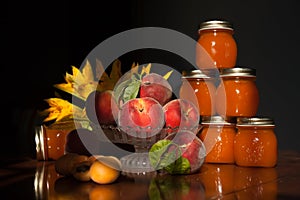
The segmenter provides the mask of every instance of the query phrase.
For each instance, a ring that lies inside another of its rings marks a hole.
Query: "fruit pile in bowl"
[[[103,154],[116,156],[120,159],[123,171],[132,172],[146,172],[163,170],[169,173],[193,173],[202,165],[206,150],[197,135],[200,128],[199,122],[200,118],[199,110],[191,101],[175,97],[173,89],[168,80],[172,74],[172,70],[163,75],[151,71],[151,64],[141,67],[135,64],[130,71],[122,75],[120,68],[120,63],[117,59],[113,64],[110,76],[105,72],[100,62],[96,61],[96,78],[88,61],[81,71],[73,66],[73,74],[65,74],[66,83],[54,85],[59,89],[70,94],[84,101],[84,106],[80,107],[66,101],[62,104],[60,98],[50,99],[58,103],[51,104],[49,109],[45,110],[48,115],[46,121],[54,119],[56,124],[63,119],[73,119],[80,122],[81,126],[72,131],[67,137],[66,152],[71,153],[83,152],[87,154]],[[134,153],[123,152],[117,155],[115,150],[121,146],[118,150],[127,150],[128,146],[123,145],[130,145],[134,147]],[[71,152],[69,147],[79,143]]]
[[[173,71],[168,72],[165,76],[150,71],[152,65],[145,66],[140,72],[131,70],[121,77],[115,86],[113,90],[93,91],[87,98],[85,106],[87,117],[90,119],[92,128],[98,133],[101,129],[112,142],[129,143],[135,145],[146,141],[148,146],[172,133],[182,129],[190,130],[196,133],[199,128],[199,110],[191,101],[184,99],[174,98],[172,87],[168,81],[169,77]]]
[[[85,107],[87,116],[90,120],[93,131],[97,134],[105,134],[109,141],[116,143],[124,143],[133,145],[135,149],[135,153],[125,156],[121,158],[122,167],[123,171],[132,172],[146,172],[159,170],[163,170],[169,173],[192,173],[199,169],[204,160],[205,154],[205,148],[201,141],[196,135],[201,127],[199,126],[200,114],[198,108],[191,101],[174,97],[172,87],[168,81],[171,71],[164,75],[152,72],[150,72],[151,66],[150,64],[140,70],[136,69],[128,72],[120,78],[112,90],[94,91],[87,98]],[[151,154],[148,153],[151,149]]]

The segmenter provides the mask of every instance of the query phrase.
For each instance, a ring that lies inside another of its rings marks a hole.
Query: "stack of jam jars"
[[[184,71],[182,74],[182,83],[180,91],[180,98],[188,99],[194,102],[198,107],[200,112],[203,128],[199,135],[206,146],[207,150],[206,162],[211,163],[235,163],[240,166],[257,167],[275,167],[277,160],[277,141],[274,130],[275,126],[274,122],[270,117],[262,116],[257,116],[259,101],[259,92],[256,83],[256,70],[253,68],[236,66],[237,54],[237,45],[233,36],[234,32],[232,25],[228,21],[218,20],[210,20],[200,24],[198,44],[196,48],[196,63],[199,69],[190,71]],[[211,62],[203,62],[203,57],[209,55]]]

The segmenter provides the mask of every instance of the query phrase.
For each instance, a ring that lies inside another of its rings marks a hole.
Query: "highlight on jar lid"
[[[208,20],[210,21],[206,21],[201,23],[198,32],[199,30],[199,32],[203,30],[214,29],[222,29],[233,30],[232,24],[229,22],[225,20]]]
[[[212,115],[214,116],[202,116],[201,119],[201,124],[206,125],[219,125],[217,124],[224,125],[235,125],[236,123],[236,118],[234,117],[230,117],[228,116],[224,117],[216,115]]]
[[[272,118],[268,117],[238,117],[237,120],[237,124],[235,125],[240,126],[275,126],[274,120]]]
[[[256,77],[256,70],[254,68],[240,67],[236,67],[232,68],[228,68],[220,69],[220,77],[235,76],[252,77]]]
[[[185,71],[187,70],[182,71],[182,78],[197,78],[201,79],[217,77],[219,75],[219,71],[216,69],[205,69],[201,70],[195,70]]]

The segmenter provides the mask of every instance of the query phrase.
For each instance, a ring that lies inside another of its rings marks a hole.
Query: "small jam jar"
[[[182,74],[182,83],[180,88],[179,95],[181,99],[186,99],[191,101],[199,108],[200,116],[208,115],[214,115],[215,113],[215,107],[214,109],[215,101],[215,95],[216,89],[215,84],[215,80],[214,78],[207,75],[207,73],[202,73],[202,71],[198,70],[193,70],[191,71],[183,71]]]
[[[217,88],[216,93],[216,112],[220,115],[224,116],[241,117],[251,117],[256,115],[258,109],[259,101],[259,92],[256,83],[256,70],[251,68],[234,67],[220,70],[220,75],[221,81]]]
[[[199,136],[203,142],[205,146],[207,153],[205,160],[206,163],[230,163],[230,164],[235,162],[234,157],[234,140],[236,133],[235,123],[236,119],[228,117],[224,119],[223,117],[219,116],[206,116],[201,119],[203,128]]]
[[[231,23],[227,21],[221,20],[212,20],[201,23],[198,32],[199,37],[197,42],[201,45],[196,45],[196,63],[199,69],[215,67],[220,68],[231,68],[236,65],[237,55],[237,45],[235,40],[233,36],[234,31]],[[207,66],[208,61],[206,57],[210,57],[214,66]]]
[[[237,165],[241,166],[250,167],[274,167],[277,163],[277,139],[274,130],[275,126],[274,122],[271,118],[267,117],[254,117],[246,118],[248,117],[237,118],[237,133],[235,137],[234,144],[234,154],[235,160]]]

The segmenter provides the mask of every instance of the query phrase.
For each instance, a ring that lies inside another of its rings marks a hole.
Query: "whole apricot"
[[[97,183],[102,184],[107,184],[112,183],[117,180],[118,177],[120,176],[121,164],[118,158],[111,156],[99,156],[93,163],[90,168],[90,174],[91,180]]]

